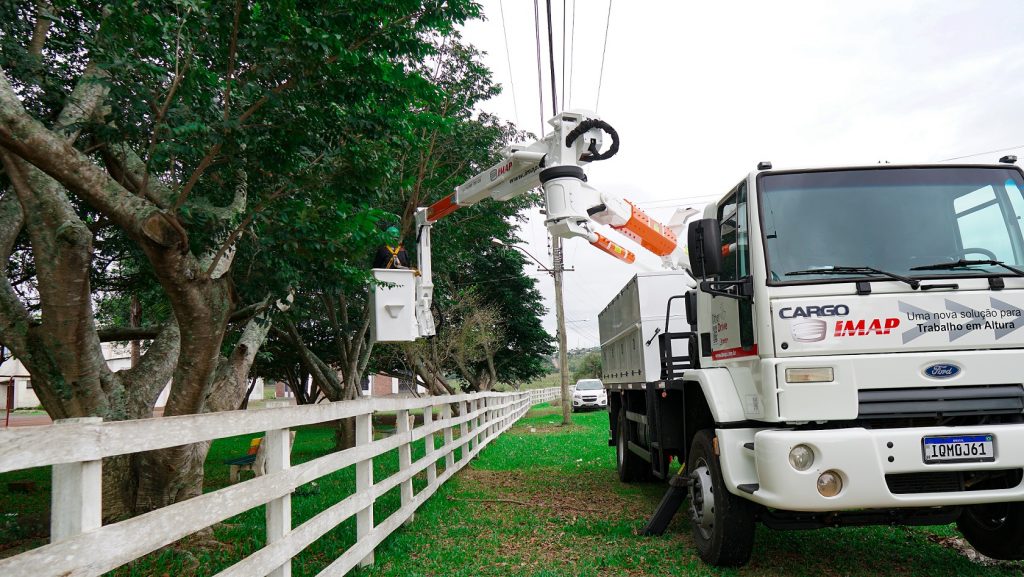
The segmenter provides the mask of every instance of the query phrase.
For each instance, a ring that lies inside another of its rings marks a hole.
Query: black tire
[[[689,511],[695,544],[702,560],[711,565],[724,567],[745,565],[749,560],[753,549],[756,509],[754,504],[731,493],[726,489],[718,457],[714,453],[713,443],[714,435],[713,431],[706,429],[697,432],[693,440],[687,462],[687,472],[692,481],[689,491]]]
[[[625,483],[645,481],[649,478],[650,467],[648,463],[639,456],[628,449],[628,443],[630,439],[625,407],[620,407],[618,414],[618,420],[616,450],[616,456],[617,468],[620,480]]]
[[[979,552],[991,558],[1003,560],[1024,560],[1024,503],[1014,502],[966,506],[957,522],[958,528],[968,542]]]

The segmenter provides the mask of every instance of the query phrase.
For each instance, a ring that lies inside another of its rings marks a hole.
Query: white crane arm
[[[599,191],[586,183],[586,176],[582,167],[594,161],[607,159],[618,151],[618,136],[614,129],[591,113],[580,111],[564,112],[548,121],[553,130],[543,138],[527,145],[507,147],[501,161],[476,175],[457,187],[454,192],[430,206],[419,208],[416,213],[417,254],[419,270],[415,282],[415,311],[416,329],[420,337],[434,335],[435,329],[431,309],[433,292],[431,252],[431,228],[433,223],[461,207],[470,206],[486,199],[506,201],[538,187],[543,187],[546,217],[545,224],[551,235],[566,238],[581,237],[597,248],[630,264],[636,259],[633,253],[593,230],[595,223],[608,225],[662,258],[666,266],[678,269],[683,260],[675,234],[629,202]],[[601,152],[605,132],[613,138],[608,151]]]

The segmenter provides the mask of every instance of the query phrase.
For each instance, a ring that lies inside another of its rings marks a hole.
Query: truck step
[[[742,484],[738,485],[738,489],[749,494],[754,494],[759,488],[759,483],[751,483],[749,484]]]

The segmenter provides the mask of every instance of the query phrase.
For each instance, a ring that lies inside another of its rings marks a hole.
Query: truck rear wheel
[[[968,542],[979,552],[991,558],[1003,560],[1024,560],[1024,502],[973,505],[965,507],[957,523],[958,528]]]
[[[689,490],[689,510],[695,544],[702,560],[714,566],[741,566],[749,561],[753,547],[755,523],[754,518],[754,505],[750,502],[732,494],[726,489],[718,457],[714,453],[713,443],[714,433],[709,428],[697,432],[693,440],[687,463],[691,484]]]
[[[649,464],[638,455],[629,450],[628,445],[630,438],[625,408],[619,408],[617,420],[618,424],[617,431],[616,454],[617,468],[620,480],[627,483],[647,480],[649,476]]]

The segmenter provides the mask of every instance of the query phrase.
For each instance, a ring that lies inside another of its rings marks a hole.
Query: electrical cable
[[[507,34],[507,27],[503,9],[503,1],[499,0],[499,4],[506,54],[506,59],[508,68],[510,84],[514,108],[514,113],[516,120],[516,126],[520,125],[514,80],[512,69],[508,39]]]
[[[538,0],[534,0],[535,32],[538,87],[540,122],[540,131],[539,131],[541,138],[545,135],[543,95],[543,81],[541,55],[539,8]]]
[[[565,102],[566,88],[565,80],[566,70],[565,62],[566,58],[566,6],[567,0],[563,0],[562,23],[562,39],[561,62],[561,82],[563,98],[563,103]]]
[[[576,0],[573,0],[572,22],[570,36],[571,36],[569,70],[569,82],[568,87],[563,85],[563,95],[567,97],[566,107],[567,111],[571,109],[571,101],[574,71],[575,28]]]
[[[989,154],[993,154],[1003,152],[1024,148],[1024,144],[1016,146],[1004,148],[971,154],[949,158],[937,161],[940,162],[944,162],[956,160]]]
[[[553,37],[553,29],[551,0],[546,0],[547,22],[548,43],[549,51],[549,68],[551,89],[552,111],[552,116],[558,116],[558,104],[555,66]]]
[[[724,196],[724,194],[704,194],[706,195],[685,196],[660,199],[655,199],[637,202],[632,203],[639,206],[647,206],[655,204],[691,201],[696,201],[698,202],[707,199],[716,200]]]
[[[607,46],[610,24],[610,18],[612,6],[612,0],[609,0],[607,17],[606,22],[606,27],[603,46],[601,64],[597,94],[597,98],[595,104],[595,111],[599,110],[599,106],[602,86],[603,82],[603,76]]]

